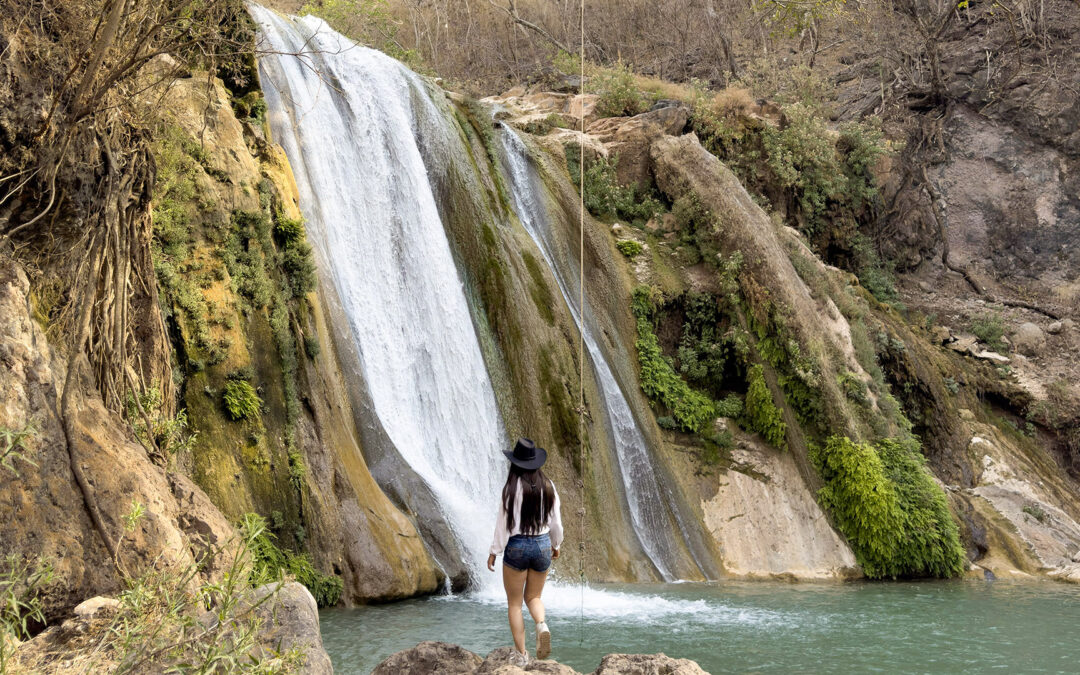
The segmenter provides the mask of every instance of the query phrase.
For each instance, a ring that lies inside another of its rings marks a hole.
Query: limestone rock
[[[965,408],[961,408],[957,411],[961,419],[967,421],[974,421],[975,417],[974,413],[969,409]]]
[[[689,110],[684,104],[655,109],[629,118],[604,118],[592,123],[587,129],[588,133],[603,142],[610,155],[617,156],[616,172],[620,183],[643,186],[648,183],[650,175],[650,149],[652,141],[660,136],[681,134],[689,119]]]
[[[256,608],[255,613],[263,622],[258,637],[260,644],[254,650],[255,655],[267,655],[277,650],[285,651],[298,648],[304,656],[304,662],[299,672],[305,675],[332,675],[333,669],[330,659],[322,644],[317,603],[306,587],[296,581],[282,584],[268,584],[256,589],[250,602],[257,603],[267,596],[273,594],[271,599]]]
[[[424,641],[412,648],[395,653],[383,661],[372,671],[372,675],[451,675],[475,673],[484,661],[480,656],[457,645],[434,641]]]
[[[951,331],[947,326],[935,325],[931,330],[931,334],[934,341],[938,344],[944,344],[951,339]]]
[[[1007,357],[992,351],[982,350],[973,355],[980,359],[990,361],[996,364],[1003,365],[1009,364],[1012,361]]]
[[[962,354],[972,353],[976,348],[978,340],[974,335],[958,335],[955,340],[947,345],[949,349]]]
[[[1047,328],[1047,333],[1054,335],[1060,334],[1064,330],[1064,325],[1062,321],[1053,321]]]
[[[1025,322],[1018,327],[1014,333],[1012,340],[1016,347],[1017,351],[1027,356],[1035,356],[1041,353],[1045,345],[1046,338],[1044,333],[1039,326],[1031,322]]]
[[[600,665],[593,675],[707,675],[706,671],[693,661],[686,659],[675,659],[662,654],[646,655],[611,654],[603,658]]]

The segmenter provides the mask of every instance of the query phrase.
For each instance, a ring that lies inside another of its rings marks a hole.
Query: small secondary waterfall
[[[311,241],[344,309],[375,414],[402,458],[431,488],[478,577],[491,538],[498,495],[505,473],[506,436],[459,277],[418,142],[424,134],[449,134],[442,111],[434,103],[422,79],[397,61],[377,51],[358,46],[312,16],[294,20],[253,4],[251,11],[266,42],[260,66],[273,134],[284,148],[293,169]]]
[[[596,332],[587,299],[584,308],[578,306],[579,280],[574,276],[565,274],[555,255],[556,247],[549,226],[550,218],[543,192],[542,182],[530,159],[528,149],[514,131],[505,127],[501,133],[504,159],[508,170],[515,213],[537,246],[555,278],[564,299],[583,337],[595,374],[611,429],[632,522],[642,548],[665,580],[675,579],[674,564],[679,546],[663,492],[648,453],[647,443],[633,416],[632,410],[595,338]]]

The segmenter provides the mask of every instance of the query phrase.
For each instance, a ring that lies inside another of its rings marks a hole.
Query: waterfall
[[[249,6],[264,40],[259,64],[271,128],[293,168],[309,236],[326,281],[332,283],[348,325],[373,410],[397,452],[432,490],[477,578],[490,542],[506,463],[501,451],[508,443],[458,273],[419,146],[424,135],[450,135],[443,111],[434,103],[423,80],[394,59],[349,41],[315,17],[287,18],[260,6]]]
[[[504,125],[501,134],[504,160],[509,174],[514,211],[543,256],[580,331],[594,371],[613,439],[630,516],[641,547],[665,580],[673,580],[679,544],[673,531],[673,516],[677,525],[681,525],[677,510],[668,508],[668,494],[658,480],[644,436],[635,419],[629,404],[595,338],[597,332],[587,299],[584,308],[578,306],[579,281],[575,275],[566,274],[558,263],[557,250],[549,225],[551,217],[547,208],[541,179],[530,159],[528,149],[514,131]]]

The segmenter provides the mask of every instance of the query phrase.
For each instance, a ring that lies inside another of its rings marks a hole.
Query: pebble
[[[1059,321],[1055,321],[1047,327],[1047,332],[1054,335],[1060,334],[1064,329],[1063,322]]]

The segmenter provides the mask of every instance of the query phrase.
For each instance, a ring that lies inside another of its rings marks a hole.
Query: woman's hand
[[[496,558],[496,555],[490,553],[487,563],[487,567],[490,571],[494,572],[495,570],[494,566]]]
[[[559,549],[553,549],[552,554],[552,559],[558,559],[560,554],[560,553]]]

